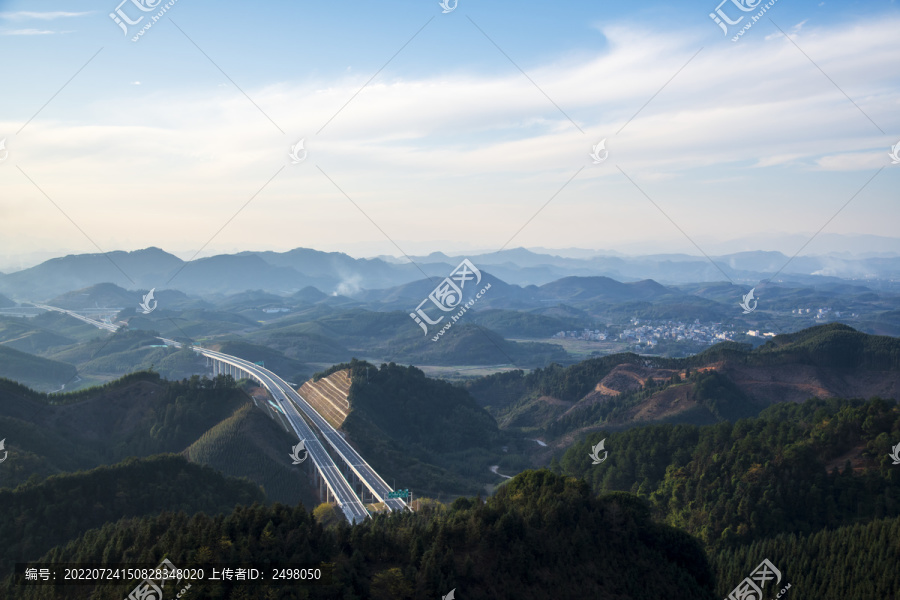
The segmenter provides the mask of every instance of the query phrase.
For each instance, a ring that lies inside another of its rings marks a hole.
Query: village
[[[619,341],[642,350],[652,350],[661,343],[676,342],[706,346],[725,341],[733,341],[736,332],[725,328],[722,323],[701,324],[698,318],[692,324],[678,321],[668,321],[657,323],[634,318],[629,325],[616,334],[610,324],[606,330],[586,328],[582,330],[560,331],[553,335],[550,339],[570,339],[588,341]]]

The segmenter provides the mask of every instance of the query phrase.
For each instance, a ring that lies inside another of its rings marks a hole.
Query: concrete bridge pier
[[[317,468],[312,468],[315,485],[317,490],[319,502],[336,503],[336,499],[331,492],[324,478],[322,477]]]

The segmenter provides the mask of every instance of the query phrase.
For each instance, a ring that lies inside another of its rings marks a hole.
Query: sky
[[[795,253],[799,240],[811,240],[802,253],[827,253],[834,234],[897,237],[899,167],[889,154],[900,151],[900,74],[897,43],[900,10],[894,1],[824,2],[739,0],[666,2],[437,2],[204,2],[192,0],[0,1],[0,237],[0,269],[15,269],[55,255],[160,247],[185,258],[246,250],[283,250],[306,247],[365,256],[530,247],[702,253],[739,238],[747,248]]]

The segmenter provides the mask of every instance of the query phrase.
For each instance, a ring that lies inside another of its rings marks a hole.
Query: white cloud
[[[872,152],[855,153],[837,154],[819,158],[816,162],[817,167],[821,170],[834,171],[848,171],[876,169],[890,163],[890,159],[887,152],[876,153]]]
[[[54,11],[44,11],[40,12],[30,11],[17,11],[15,12],[4,12],[0,13],[0,18],[12,20],[26,20],[30,19],[47,20],[53,20],[61,18],[69,18],[83,16],[92,14],[92,11],[80,12]]]
[[[249,96],[287,133],[283,135],[231,84],[204,92],[131,88],[127,99],[110,96],[82,108],[80,116],[67,122],[35,119],[17,150],[17,159],[65,205],[78,207],[82,218],[95,218],[113,205],[141,230],[110,226],[133,247],[151,244],[156,234],[202,242],[254,194],[260,194],[222,234],[257,232],[261,241],[282,240],[282,247],[333,242],[335,230],[347,239],[375,239],[381,235],[316,168],[321,168],[392,237],[430,236],[456,230],[470,237],[459,240],[486,247],[505,241],[555,193],[560,193],[514,244],[576,244],[625,232],[670,233],[671,225],[619,174],[618,164],[691,233],[716,229],[724,215],[703,204],[750,205],[766,184],[773,189],[754,213],[726,221],[742,233],[766,230],[773,218],[790,222],[810,206],[795,198],[821,198],[835,189],[793,189],[774,178],[785,172],[789,183],[807,176],[879,168],[886,160],[884,135],[792,44],[783,38],[746,37],[740,42],[705,47],[670,83],[666,83],[702,45],[692,34],[617,26],[603,28],[609,51],[588,60],[527,69],[530,78],[586,132],[582,135],[533,84],[512,68],[504,78],[459,72],[415,79],[392,78],[388,69],[363,90],[317,136],[317,132],[370,76],[344,72],[336,79],[245,88]],[[896,100],[900,81],[893,59],[898,18],[879,18],[848,25],[795,28],[797,44],[885,131],[900,131]],[[23,204],[15,216],[22,231],[43,215],[43,202],[28,182],[10,179],[3,184],[35,204]],[[302,165],[289,165],[288,148],[303,136],[310,156]],[[604,137],[611,156],[603,165],[592,165],[587,152]],[[263,185],[280,167],[286,167],[264,190]],[[562,190],[563,184],[582,166],[577,178]],[[631,116],[659,91],[633,121]]]
[[[0,31],[0,35],[49,35],[54,34],[57,32],[50,30],[26,29],[22,29],[20,30],[12,30]]]

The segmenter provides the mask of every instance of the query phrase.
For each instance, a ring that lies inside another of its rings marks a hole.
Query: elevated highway
[[[293,413],[301,420],[298,409],[308,418],[348,469],[354,474],[357,481],[362,484],[377,501],[384,503],[388,510],[404,510],[408,505],[401,499],[387,498],[392,489],[347,441],[289,384],[267,369],[252,362],[229,355],[195,346],[194,350],[202,355],[239,367],[242,371],[259,381],[272,392],[264,381],[272,382],[286,398],[279,404],[289,417]]]
[[[237,379],[244,375],[254,379],[268,391],[276,404],[280,407],[298,438],[303,441],[319,477],[326,487],[329,495],[338,504],[348,521],[352,523],[360,522],[369,517],[369,513],[332,458],[328,453],[314,432],[304,420],[290,400],[288,393],[293,390],[288,384],[266,369],[251,362],[219,352],[194,346],[194,351],[211,359],[219,372],[231,374]],[[169,343],[173,340],[163,340]]]
[[[247,377],[254,379],[267,390],[282,411],[299,440],[303,440],[319,481],[325,486],[327,499],[332,499],[338,504],[347,520],[352,523],[360,522],[370,516],[362,501],[367,491],[375,501],[382,502],[389,511],[405,510],[408,506],[404,500],[387,498],[392,490],[370,465],[344,439],[292,386],[266,368],[241,358],[193,345],[192,350],[209,359],[216,373],[229,374],[236,378]],[[115,332],[119,326],[104,322],[62,308],[35,304],[39,308],[63,313],[104,330]],[[319,435],[336,455],[345,468],[346,474],[340,469],[321,441]],[[182,344],[172,339],[158,338],[166,344],[181,349]],[[312,423],[313,428],[305,421],[304,416]],[[346,475],[354,482],[352,486]]]
[[[407,503],[401,499],[391,499],[387,496],[392,490],[387,484],[343,437],[327,420],[323,417],[293,388],[289,388],[291,399],[319,430],[326,441],[379,501],[384,502],[390,511],[401,510],[407,508]]]
[[[98,328],[113,332],[118,330],[119,326],[114,324],[96,320],[82,315],[76,312],[52,306],[39,304],[33,304],[33,306],[46,310],[66,314]]]

